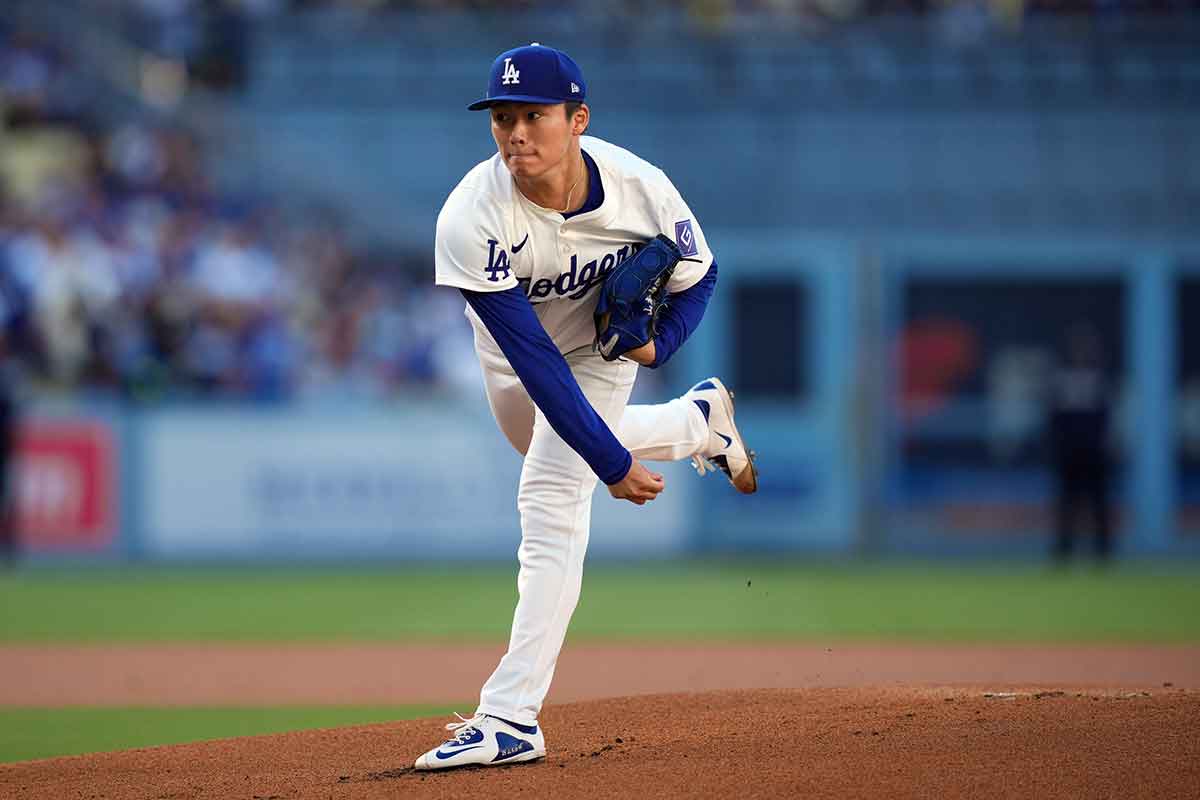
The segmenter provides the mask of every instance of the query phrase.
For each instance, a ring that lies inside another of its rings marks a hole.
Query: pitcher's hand
[[[662,475],[650,472],[634,457],[631,466],[625,477],[620,481],[614,484],[608,485],[609,492],[615,499],[624,499],[639,505],[643,505],[648,501],[653,500],[664,488],[664,480]]]

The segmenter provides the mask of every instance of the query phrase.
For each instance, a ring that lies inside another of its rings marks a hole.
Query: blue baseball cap
[[[534,42],[530,45],[509,50],[499,55],[492,64],[486,97],[468,105],[468,110],[482,110],[502,102],[518,102],[548,104],[583,101],[586,96],[586,88],[581,69],[566,53]]]

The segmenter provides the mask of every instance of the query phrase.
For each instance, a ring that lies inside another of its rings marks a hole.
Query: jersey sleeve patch
[[[675,241],[681,253],[685,257],[696,256],[698,252],[696,238],[693,231],[691,219],[675,222]]]

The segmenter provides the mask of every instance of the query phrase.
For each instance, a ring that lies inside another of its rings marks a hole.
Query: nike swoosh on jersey
[[[511,246],[511,251],[513,255],[517,254],[525,245],[527,243],[529,236],[528,232],[525,237],[519,244]]]

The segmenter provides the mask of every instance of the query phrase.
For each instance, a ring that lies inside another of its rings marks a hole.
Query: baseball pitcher
[[[521,523],[519,594],[508,650],[483,688],[475,716],[446,725],[455,737],[417,758],[415,767],[424,770],[533,761],[546,755],[546,740],[537,719],[579,594],[589,534],[592,495],[599,479],[614,497],[642,505],[664,490],[663,478],[642,463],[692,458],[699,471],[721,469],[740,493],[754,493],[758,481],[752,457],[734,424],[732,396],[716,377],[703,380],[681,397],[660,405],[627,405],[639,365],[655,369],[668,361],[699,323],[717,280],[717,265],[698,221],[664,172],[626,150],[585,134],[590,116],[583,73],[566,53],[536,43],[502,53],[492,64],[486,96],[467,108],[488,111],[497,153],[468,172],[447,199],[436,222],[436,283],[458,288],[464,296],[492,412],[505,436],[524,458],[517,497]]]

